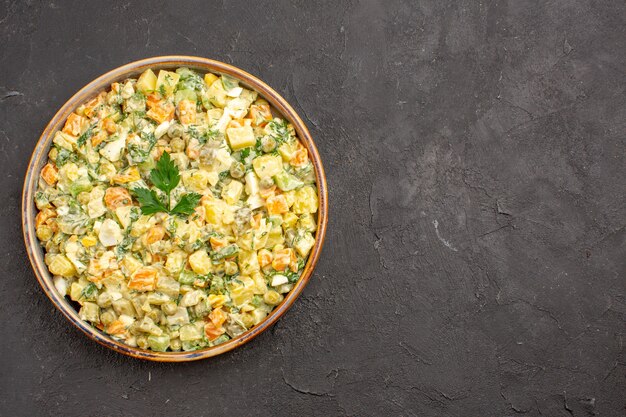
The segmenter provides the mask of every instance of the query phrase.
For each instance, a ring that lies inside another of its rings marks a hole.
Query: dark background
[[[626,311],[626,179],[626,13],[624,0],[343,1],[99,2],[57,1],[2,1],[0,9],[0,416],[195,416],[199,415],[456,416],[624,416],[626,385],[624,344]],[[247,345],[223,356],[189,364],[146,363],[116,354],[87,339],[57,312],[38,286],[22,244],[19,200],[29,155],[48,120],[75,91],[104,72],[135,59],[165,54],[191,54],[225,61],[259,76],[286,98],[304,118],[316,140],[325,165],[330,191],[330,219],[324,253],[308,286],[291,310],[271,329]]]

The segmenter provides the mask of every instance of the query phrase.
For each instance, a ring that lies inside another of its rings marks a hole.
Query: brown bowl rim
[[[36,144],[26,172],[22,197],[22,223],[24,240],[28,256],[38,281],[47,296],[71,323],[93,340],[115,351],[135,358],[163,362],[182,362],[204,359],[227,352],[248,342],[266,330],[288,310],[299,296],[309,281],[320,255],[325,237],[328,219],[328,194],[325,173],[318,150],[305,124],[295,111],[283,97],[261,80],[241,69],[219,61],[193,56],[174,55],[152,57],[132,62],[111,70],[92,81],[71,97],[56,113],[44,130]],[[34,202],[34,196],[37,186],[38,173],[46,160],[54,133],[74,109],[103,89],[107,89],[112,82],[135,76],[147,69],[169,69],[183,66],[233,76],[260,94],[294,126],[299,138],[308,149],[315,171],[319,199],[318,226],[314,246],[300,278],[282,302],[258,325],[225,343],[211,347],[189,352],[158,352],[132,347],[116,341],[89,324],[80,319],[77,312],[64,297],[60,296],[54,287],[52,277],[43,261],[43,250],[35,234],[34,219],[37,211]]]

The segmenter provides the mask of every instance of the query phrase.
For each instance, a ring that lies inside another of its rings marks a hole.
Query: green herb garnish
[[[157,162],[155,168],[151,170],[150,178],[155,187],[162,191],[166,197],[165,203],[160,199],[155,190],[150,190],[146,188],[135,188],[133,191],[141,205],[141,212],[144,214],[153,214],[159,212],[165,212],[170,214],[189,215],[193,213],[196,206],[200,200],[201,195],[193,192],[182,195],[175,207],[171,209],[171,191],[175,189],[180,181],[180,176],[178,168],[175,163],[171,160],[169,153],[164,152]]]
[[[89,283],[81,292],[81,298],[88,299],[92,299],[96,293],[97,292],[97,288],[95,284],[93,283]]]
[[[77,147],[79,148],[83,146],[89,138],[90,139],[92,135],[93,137],[93,130],[95,127],[95,125],[91,125],[83,134],[81,134],[77,140]]]

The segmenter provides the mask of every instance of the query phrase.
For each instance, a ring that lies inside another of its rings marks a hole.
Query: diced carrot
[[[157,272],[154,268],[148,267],[141,267],[131,275],[131,279],[128,283],[128,288],[139,291],[154,291],[156,287],[157,281]]]
[[[163,146],[159,145],[154,147],[151,153],[151,157],[152,155],[155,160],[161,159],[160,158],[164,152],[172,153],[171,152],[171,148],[168,146]]]
[[[112,134],[116,132],[117,128],[117,126],[115,122],[110,118],[105,118],[103,124],[104,128],[108,133]]]
[[[43,168],[41,172],[41,176],[47,184],[51,186],[55,184],[58,180],[59,177],[57,168],[52,164],[48,162]]]
[[[72,112],[66,121],[66,122],[62,131],[65,133],[75,136],[77,136],[81,134],[83,126],[87,123],[87,119]]]
[[[101,94],[99,94],[99,95],[88,101],[85,105],[83,113],[84,113],[86,117],[92,118],[95,112],[95,109],[103,103],[103,98]]]
[[[198,278],[194,280],[194,286],[200,288],[206,288],[208,284],[208,281],[205,279]]]
[[[43,224],[49,219],[57,216],[56,210],[48,208],[44,208],[43,210],[38,213],[35,219],[35,223],[36,227],[38,227]]]
[[[148,108],[151,109],[158,106],[162,99],[161,95],[159,93],[155,92],[155,93],[148,94],[146,97],[146,103]]]
[[[186,151],[187,156],[191,159],[194,160],[198,159],[198,158],[200,154],[200,145],[199,141],[195,138],[192,138],[189,142]]]
[[[298,148],[290,161],[290,164],[295,167],[300,167],[305,165],[308,161],[308,152],[306,148],[299,142],[298,143]]]
[[[155,94],[151,94],[147,96],[147,101],[146,103],[149,109],[146,115],[157,122],[160,123],[165,122],[164,121],[173,119],[175,111],[175,106],[171,102],[164,100],[160,100],[160,95]]]
[[[181,100],[178,105],[178,115],[179,119],[182,124],[192,124],[196,122],[196,104],[190,100]]]
[[[293,250],[290,247],[285,249],[277,250],[274,253],[274,258],[272,262],[272,266],[275,270],[280,271],[284,271],[287,267],[292,261]]]
[[[222,327],[217,327],[211,322],[209,322],[205,324],[205,333],[210,342],[216,339],[225,333],[225,329]]]
[[[120,92],[120,84],[116,82],[115,82],[111,84],[111,90],[116,93],[119,94]]]
[[[270,197],[275,195],[276,189],[276,185],[272,185],[271,187],[266,189],[262,189],[259,191],[259,195],[263,198],[266,199]]]
[[[109,334],[114,335],[122,335],[126,333],[126,330],[124,322],[118,319],[119,320],[115,320],[109,324],[106,328],[106,332]]]
[[[259,250],[257,255],[259,264],[262,269],[266,266],[271,264],[273,259],[273,255],[272,254],[269,250],[265,249],[260,249],[262,250]]]
[[[227,127],[230,128],[240,128],[245,126],[246,124],[246,123],[245,119],[241,118],[237,119],[234,119],[230,121]]]
[[[272,115],[268,104],[255,104],[250,107],[249,116],[252,120],[252,126],[263,126],[272,120]]]
[[[266,203],[267,210],[270,215],[281,214],[287,212],[289,208],[287,201],[284,195],[277,195],[275,196],[271,196],[267,198]]]
[[[117,184],[123,184],[140,180],[140,175],[139,171],[137,167],[134,166],[124,171],[124,173],[120,173],[113,176],[112,181]]]
[[[222,248],[226,247],[228,243],[226,239],[222,238],[210,237],[209,241],[210,241],[211,246],[214,251],[220,250]]]
[[[258,229],[260,227],[263,216],[261,213],[258,213],[252,217],[251,224],[254,229]]]
[[[291,253],[290,254],[290,260],[289,267],[293,273],[298,271],[297,258],[295,251],[292,249],[290,249]]]
[[[132,199],[129,192],[125,188],[119,187],[111,187],[106,190],[104,198],[105,204],[109,209],[114,210],[117,208],[132,205]]]
[[[151,263],[156,263],[165,261],[166,259],[163,255],[159,254],[152,254]]]
[[[96,147],[105,140],[108,136],[105,130],[100,130],[99,132],[95,134],[91,137],[91,141],[92,147]]]
[[[224,311],[220,308],[216,308],[209,314],[209,318],[214,325],[218,328],[222,326],[225,321],[227,317]]]
[[[165,228],[161,225],[156,225],[148,230],[145,234],[144,237],[146,245],[147,244],[152,244],[157,242],[163,239],[165,235]]]

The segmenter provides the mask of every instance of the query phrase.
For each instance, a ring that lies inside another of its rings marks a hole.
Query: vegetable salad
[[[185,67],[172,71],[145,71],[139,78],[117,83],[76,109],[54,137],[48,163],[42,168],[36,199],[36,234],[45,250],[45,260],[58,291],[80,305],[79,316],[118,341],[152,351],[188,351],[223,343],[261,322],[294,286],[314,245],[318,202],[314,170],[306,148],[297,138],[293,126],[273,114],[268,103],[227,75],[200,74]]]

